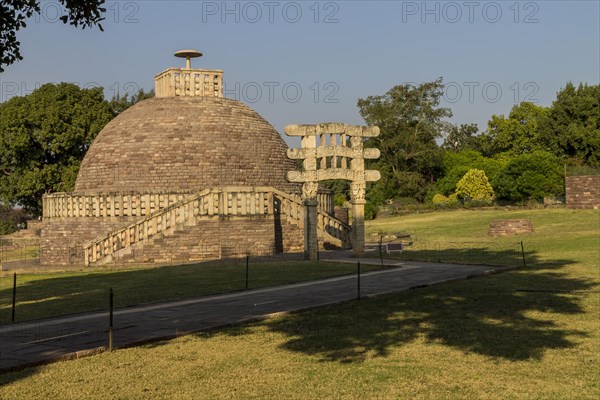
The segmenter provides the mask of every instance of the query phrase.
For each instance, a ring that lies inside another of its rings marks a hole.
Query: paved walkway
[[[349,275],[333,278],[197,298],[158,303],[115,310],[114,315],[113,341],[115,347],[122,347],[241,323],[263,319],[278,313],[290,312],[349,301],[357,298],[357,275]],[[50,319],[0,326],[0,372],[61,359],[76,358],[105,350],[108,342],[108,312],[95,312]],[[409,262],[385,261],[391,268],[362,274],[360,284],[362,298],[400,291],[448,281],[470,278],[509,269],[500,267]],[[380,263],[380,259],[361,259],[362,264]],[[357,259],[336,258],[337,260],[356,263]]]

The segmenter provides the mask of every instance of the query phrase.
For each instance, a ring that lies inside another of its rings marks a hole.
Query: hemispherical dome
[[[290,184],[285,178],[286,172],[294,168],[294,162],[286,157],[287,146],[276,130],[257,113],[247,106],[235,100],[217,97],[167,97],[147,99],[134,105],[115,118],[103,129],[90,147],[80,167],[75,190],[81,192],[186,192],[221,186],[271,186],[284,191],[295,190],[297,185]]]

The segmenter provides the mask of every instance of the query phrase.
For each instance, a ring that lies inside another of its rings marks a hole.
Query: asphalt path
[[[113,316],[113,344],[115,348],[126,347],[268,318],[279,314],[304,310],[351,301],[357,299],[359,281],[356,274],[325,279],[210,296],[134,306],[115,310]],[[0,371],[12,370],[59,360],[76,358],[105,351],[108,345],[109,312],[87,313],[21,323],[0,325]],[[364,298],[432,285],[450,281],[466,279],[512,269],[500,267],[412,262],[392,262],[386,261],[389,268],[360,274],[360,297]],[[379,263],[379,259],[361,259],[362,264]],[[342,259],[335,261],[356,263],[356,259]]]

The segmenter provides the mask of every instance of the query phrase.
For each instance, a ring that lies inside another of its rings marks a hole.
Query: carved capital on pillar
[[[351,202],[354,203],[358,204],[365,201],[366,184],[363,182],[351,182],[350,184],[350,188]]]
[[[302,195],[303,199],[315,199],[317,198],[318,190],[318,182],[304,182],[302,188]]]

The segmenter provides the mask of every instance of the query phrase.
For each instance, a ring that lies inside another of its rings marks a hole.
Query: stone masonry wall
[[[83,256],[83,244],[86,242],[117,228],[122,226],[126,223],[136,221],[135,217],[116,217],[111,218],[99,218],[95,219],[85,218],[56,218],[48,220],[44,220],[41,226],[40,263],[44,265],[83,265],[84,261]]]
[[[600,175],[595,176],[570,176],[566,178],[566,202],[567,208],[580,209],[600,209]]]
[[[123,250],[115,256],[112,262],[116,264],[137,263],[159,263],[186,262],[216,259],[241,258],[247,255],[254,256],[265,256],[285,252],[301,252],[303,247],[303,234],[301,229],[286,221],[280,221],[272,216],[249,216],[245,217],[214,217],[209,219],[201,218],[196,225],[182,226],[173,233],[165,236],[159,235],[145,243],[132,246],[132,248]]]
[[[146,242],[123,251],[112,262],[119,264],[131,262],[150,263],[186,262],[200,260],[243,257],[247,255],[270,255],[277,253],[301,252],[303,248],[303,229],[275,215],[258,215],[241,217],[200,217],[193,223],[180,227],[170,234],[156,236]],[[64,218],[45,221],[42,228],[40,263],[47,265],[84,265],[82,244],[121,226],[125,223],[133,222],[136,218],[97,218],[92,221],[90,218]]]
[[[488,231],[488,235],[492,237],[505,236],[510,236],[527,233],[534,233],[534,227],[532,222],[526,219],[512,219],[510,220],[497,220],[490,223]]]

